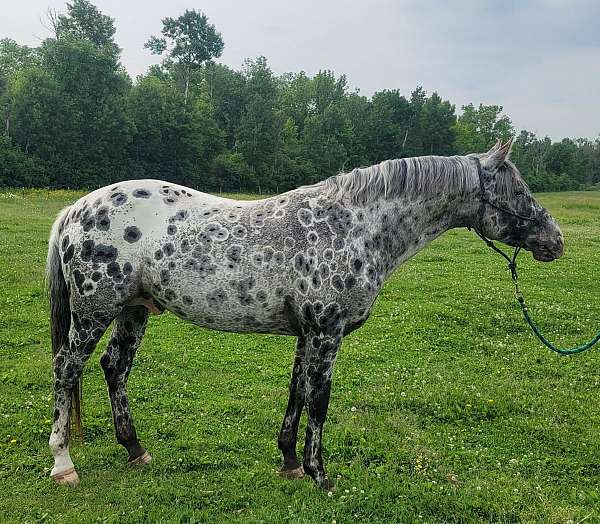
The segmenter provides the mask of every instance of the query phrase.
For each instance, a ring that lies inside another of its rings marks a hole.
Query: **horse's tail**
[[[70,208],[68,207],[61,211],[54,223],[50,235],[46,269],[46,277],[50,309],[51,335],[53,360],[63,345],[68,344],[71,321],[71,313],[69,291],[64,276],[59,247],[59,238],[63,228],[65,220]],[[72,392],[72,412],[71,419],[74,423],[78,433],[82,435],[81,408],[81,379],[79,379]]]

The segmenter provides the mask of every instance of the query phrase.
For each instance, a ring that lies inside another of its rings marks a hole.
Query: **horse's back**
[[[168,228],[168,224],[174,224],[193,213],[200,222],[229,209],[241,209],[253,202],[242,202],[205,193],[180,185],[153,179],[125,181],[100,188],[82,197],[70,207],[63,229],[71,227],[73,238],[78,236],[97,241],[110,241],[114,244],[119,244],[124,251],[136,251],[167,235],[174,227]]]
[[[102,187],[82,197],[74,206],[84,202],[94,202],[107,196],[115,207],[120,207],[128,201],[134,204],[146,203],[156,206],[163,203],[169,206],[186,205],[186,202],[199,204],[214,205],[224,207],[238,205],[238,201],[206,193],[181,185],[155,179],[142,179],[138,180],[128,180]]]

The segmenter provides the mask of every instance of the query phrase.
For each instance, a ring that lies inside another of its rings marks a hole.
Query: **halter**
[[[560,348],[555,345],[546,338],[531,317],[523,295],[519,287],[516,259],[522,247],[521,246],[515,247],[512,257],[508,255],[499,248],[480,231],[476,228],[466,227],[470,230],[473,229],[478,236],[486,243],[486,245],[502,256],[508,263],[508,269],[510,270],[515,292],[515,296],[521,308],[524,318],[532,331],[545,346],[557,354],[568,356],[586,351],[590,349],[595,345],[600,342],[600,330],[588,342],[572,348]],[[489,200],[485,194],[485,189],[482,176],[482,170],[479,158],[474,158],[478,168],[478,172],[480,189],[480,204],[478,215],[479,229],[482,229],[483,219],[485,212],[485,206],[488,205],[504,213],[529,222],[533,224],[539,223],[539,217],[526,217],[503,207]]]
[[[473,157],[477,167],[479,183],[479,197],[480,203],[478,213],[478,228],[467,227],[468,230],[473,229],[476,234],[492,249],[502,256],[508,263],[508,267],[511,272],[512,279],[518,292],[518,287],[517,283],[518,279],[516,259],[522,247],[521,246],[515,247],[512,257],[508,255],[494,244],[492,241],[483,234],[483,220],[485,213],[486,206],[492,207],[506,214],[529,222],[534,224],[539,222],[539,218],[525,216],[508,209],[503,206],[491,201],[486,195],[484,183],[482,175],[482,169],[480,160],[476,157]]]
[[[539,222],[539,217],[534,217],[522,215],[504,207],[488,199],[485,192],[485,188],[482,175],[482,169],[480,161],[477,157],[473,157],[477,166],[480,192],[480,205],[478,213],[479,223],[480,229],[481,227],[485,211],[485,206],[488,205],[504,213],[523,220],[534,223]]]

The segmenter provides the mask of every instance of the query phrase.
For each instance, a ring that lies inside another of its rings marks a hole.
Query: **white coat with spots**
[[[131,180],[93,191],[62,212],[52,230],[48,260],[48,274],[51,300],[55,387],[55,412],[50,444],[56,462],[51,474],[58,482],[75,484],[78,480],[68,449],[70,407],[73,403],[79,421],[80,378],[82,369],[104,331],[113,323],[112,336],[101,359],[109,390],[117,439],[127,449],[131,463],[145,463],[151,458],[137,439],[125,387],[133,358],[144,332],[149,311],[157,314],[166,309],[193,323],[218,330],[282,334],[298,337],[288,405],[278,441],[284,460],[282,474],[293,478],[308,473],[323,489],[332,489],[321,458],[321,437],[329,400],[334,362],[343,336],[363,324],[386,278],[402,263],[439,235],[453,227],[472,226],[488,236],[533,250],[535,257],[555,257],[562,240],[557,225],[531,195],[506,156],[509,148],[498,146],[486,154],[463,157],[427,157],[389,161],[267,199],[245,202],[216,197],[177,185],[155,180]],[[309,416],[302,464],[296,456],[298,421],[305,406]],[[520,222],[509,210],[538,218]],[[503,209],[483,203],[490,200],[502,204]]]

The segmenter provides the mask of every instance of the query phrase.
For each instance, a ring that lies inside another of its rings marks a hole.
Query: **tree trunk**
[[[188,107],[187,106],[187,102],[189,90],[189,78],[186,74],[185,82],[184,97],[184,106]]]
[[[408,136],[409,128],[407,127],[404,138],[402,144],[402,150],[404,150]]]
[[[185,77],[184,82],[185,80],[184,95],[184,107],[187,107],[187,103],[189,91],[190,75],[190,66],[186,64],[185,73]]]

